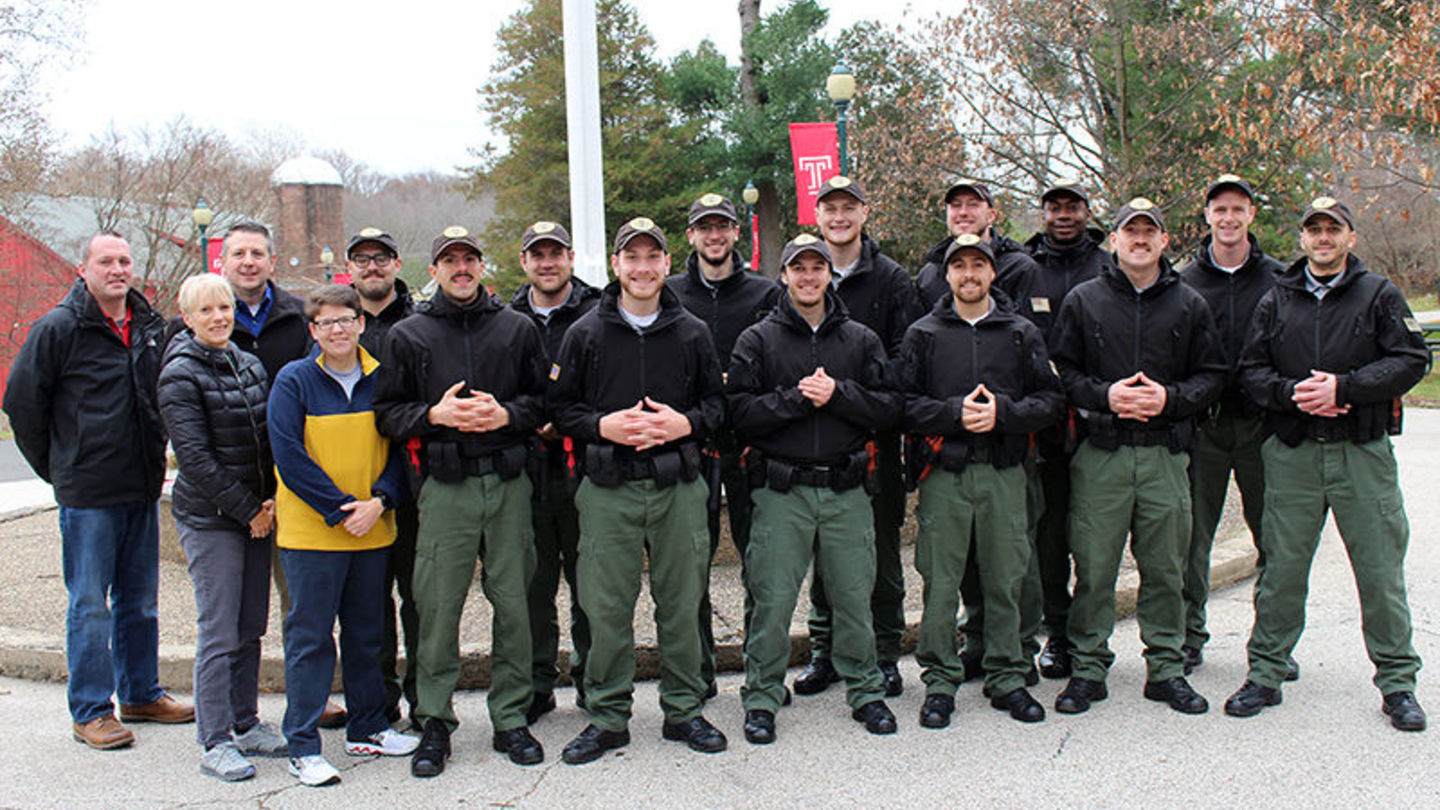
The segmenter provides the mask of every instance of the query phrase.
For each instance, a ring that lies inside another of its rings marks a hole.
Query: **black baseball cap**
[[[1247,182],[1236,174],[1228,173],[1219,176],[1207,186],[1204,197],[1206,204],[1219,193],[1226,190],[1235,190],[1242,193],[1253,202],[1254,198],[1253,190]]]
[[[613,246],[612,254],[618,254],[630,241],[639,236],[649,236],[656,240],[662,252],[669,253],[667,241],[663,232],[654,221],[645,217],[637,217],[628,221],[621,226],[616,235]]]
[[[535,243],[548,240],[553,241],[568,249],[572,247],[570,236],[564,227],[557,222],[541,220],[533,223],[527,227],[522,236],[520,245],[522,252],[529,249]]]
[[[834,175],[821,184],[816,197],[817,204],[827,197],[837,193],[845,193],[850,195],[862,204],[866,203],[866,198],[862,188],[858,182],[848,177],[841,175]]]
[[[1151,220],[1159,230],[1165,231],[1166,227],[1163,216],[1158,207],[1150,200],[1144,197],[1135,197],[1118,210],[1112,230],[1118,231],[1131,221],[1137,217],[1145,217]]]
[[[821,239],[811,234],[800,234],[787,242],[782,251],[780,265],[787,268],[800,254],[813,251],[833,267],[833,262],[827,244]]]
[[[351,254],[358,245],[365,242],[375,242],[382,245],[395,257],[399,257],[398,245],[392,236],[379,228],[367,227],[362,229],[350,237],[345,252],[347,261]]]
[[[734,204],[731,200],[717,193],[707,193],[695,200],[690,206],[688,212],[687,227],[692,226],[701,219],[707,216],[714,215],[720,216],[734,223],[738,223],[738,218]]]
[[[1322,196],[1313,200],[1301,218],[1301,225],[1302,229],[1315,216],[1327,216],[1353,230],[1354,226],[1353,216],[1347,205],[1332,197]]]
[[[1071,196],[1079,199],[1088,206],[1090,201],[1088,194],[1078,180],[1067,179],[1058,181],[1045,189],[1041,194],[1040,201],[1042,205],[1048,200],[1054,197]]]
[[[455,244],[461,244],[473,250],[483,260],[483,252],[480,247],[477,238],[462,226],[453,225],[444,229],[441,235],[436,237],[432,243],[430,262],[432,266],[446,248]]]
[[[956,236],[944,254],[943,266],[947,267],[954,256],[963,250],[974,250],[979,252],[987,258],[993,268],[995,260],[994,250],[990,241],[973,234],[966,233]]]
[[[982,181],[971,178],[965,178],[955,182],[946,191],[943,199],[947,205],[955,195],[962,191],[970,191],[993,208],[995,203],[994,197],[987,184]]]

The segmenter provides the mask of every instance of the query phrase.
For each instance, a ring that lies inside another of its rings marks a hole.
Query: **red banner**
[[[209,271],[216,274],[220,274],[223,269],[222,254],[223,238],[218,238],[206,237],[206,251],[207,264]]]
[[[838,141],[835,123],[790,123],[789,130],[797,195],[797,214],[799,225],[815,225],[816,196],[821,185],[831,177],[839,173]]]

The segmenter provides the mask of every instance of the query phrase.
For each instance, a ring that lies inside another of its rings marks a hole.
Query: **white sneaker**
[[[321,755],[318,754],[289,759],[289,773],[298,778],[301,783],[308,786],[315,787],[337,784],[341,781],[340,773]]]
[[[241,753],[261,757],[282,757],[288,755],[288,746],[284,737],[268,724],[262,722],[255,725],[243,733],[237,734],[232,731],[232,738]]]
[[[418,737],[401,733],[391,728],[387,728],[365,740],[357,741],[347,740],[345,748],[347,754],[353,756],[407,756],[415,751],[420,741]]]
[[[240,752],[237,746],[232,742],[223,742],[205,751],[202,755],[200,769],[202,773],[216,777],[224,781],[241,781],[253,777],[256,772],[255,768]]]

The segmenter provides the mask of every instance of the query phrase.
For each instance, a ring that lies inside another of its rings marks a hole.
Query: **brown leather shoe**
[[[120,723],[113,714],[105,714],[84,724],[77,723],[73,724],[73,738],[95,749],[106,750],[121,748],[131,745],[134,741],[134,734]]]
[[[334,729],[345,728],[348,718],[346,709],[332,700],[327,700],[325,707],[320,717],[318,725],[323,729]]]
[[[127,722],[150,722],[170,724],[177,724],[194,722],[195,715],[193,706],[182,703],[166,693],[160,698],[150,703],[138,706],[121,705],[120,718]]]

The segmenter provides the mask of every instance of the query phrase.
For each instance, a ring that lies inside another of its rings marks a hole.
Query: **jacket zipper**
[[[811,416],[812,432],[812,458],[819,459],[819,415],[818,410]],[[818,330],[812,330],[810,341],[810,355],[812,372],[819,367],[818,352]]]

